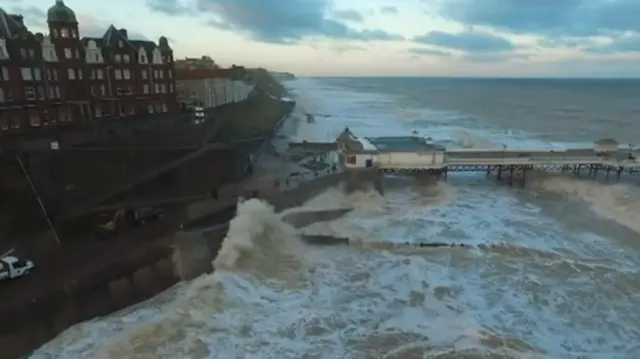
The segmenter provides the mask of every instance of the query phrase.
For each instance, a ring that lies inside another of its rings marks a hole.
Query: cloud
[[[79,32],[81,37],[102,37],[105,33],[108,28],[111,24],[108,20],[104,19],[99,19],[90,15],[86,14],[78,14]],[[127,29],[127,34],[129,39],[136,40],[149,40],[149,38],[143,34],[138,32]],[[120,28],[117,23],[112,23],[116,28]]]
[[[636,0],[487,0],[480,1],[473,0],[447,0],[440,3],[437,12],[446,18],[465,24],[486,26],[514,33],[527,33],[557,37],[566,36],[593,36],[611,32],[618,33],[628,31],[640,31],[640,22],[636,19],[640,11],[640,1]]]
[[[423,56],[433,56],[446,57],[451,56],[451,54],[447,52],[444,51],[425,48],[410,48],[406,51],[414,55]]]
[[[12,7],[12,12],[18,14],[22,15],[24,17],[24,21],[27,26],[34,26],[40,28],[47,28],[46,18],[46,13],[38,7],[32,6],[20,7],[22,6]]]
[[[438,31],[432,31],[423,35],[417,36],[413,40],[422,44],[433,45],[440,47],[462,51],[466,53],[489,53],[513,51],[515,47],[513,43],[507,39],[503,37],[487,33],[470,31],[458,33],[449,33]]]
[[[349,44],[338,44],[340,45],[335,45],[330,47],[331,50],[339,54],[346,53],[344,52],[359,51],[365,51],[369,50],[365,47],[357,45]]]
[[[361,22],[364,20],[363,15],[358,12],[354,10],[336,10],[332,11],[333,18],[334,17],[338,20],[346,21]]]
[[[583,48],[587,52],[598,54],[632,53],[636,52],[640,53],[640,34],[627,34],[600,44],[592,44]]]
[[[162,13],[172,15],[183,15],[194,14],[196,13],[193,8],[177,0],[146,0],[147,6],[153,10]]]
[[[398,11],[397,7],[393,6],[384,6],[380,8],[380,12],[384,14],[397,14],[398,12]]]
[[[193,0],[193,6],[173,0],[147,0],[147,4],[154,10],[170,15],[186,15],[204,18],[204,23],[219,29],[227,31],[235,31],[257,41],[282,44],[288,44],[297,43],[311,37],[323,37],[344,40],[371,41],[375,40],[384,41],[404,40],[402,36],[394,34],[378,29],[370,29],[358,30],[350,27],[338,19],[327,18],[331,4],[330,0]],[[337,13],[338,17],[349,17],[352,22],[358,17],[343,11]]]

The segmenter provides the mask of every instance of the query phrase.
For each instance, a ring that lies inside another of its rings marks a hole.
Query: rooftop
[[[406,136],[402,137],[370,137],[366,138],[378,151],[395,152],[416,152],[440,150],[444,150],[446,148],[441,145],[433,143],[427,143],[424,138],[411,136]]]

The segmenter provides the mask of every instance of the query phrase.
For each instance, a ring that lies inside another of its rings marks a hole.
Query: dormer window
[[[124,44],[122,43],[124,42],[120,41],[118,43],[118,47],[121,48],[122,48]]]
[[[74,29],[72,29],[72,37],[74,38],[78,38],[78,34],[76,30]]]
[[[69,29],[65,28],[62,28],[61,31],[61,37],[64,38],[68,38],[69,36]]]

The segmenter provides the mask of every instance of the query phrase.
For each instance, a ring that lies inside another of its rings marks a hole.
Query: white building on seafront
[[[389,169],[397,169],[410,168],[426,170],[443,168],[444,164],[445,147],[434,142],[429,139],[417,136],[381,137],[357,137],[346,127],[336,141],[341,155],[341,163],[345,169],[364,169],[368,168]]]

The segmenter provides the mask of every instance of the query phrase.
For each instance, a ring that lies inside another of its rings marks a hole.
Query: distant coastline
[[[286,81],[295,80],[296,78],[297,77],[293,74],[288,72],[275,72],[271,71],[269,72],[276,80],[281,81]]]

